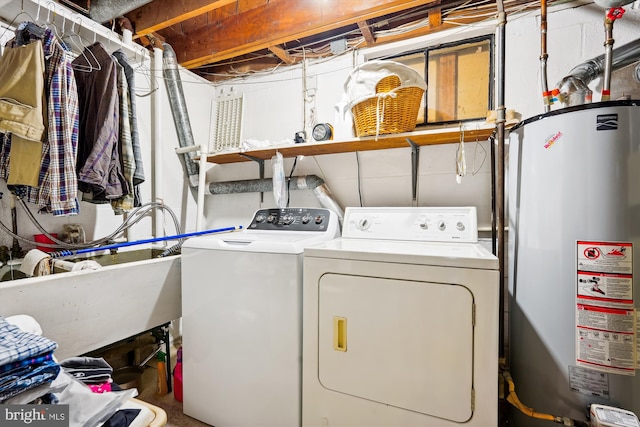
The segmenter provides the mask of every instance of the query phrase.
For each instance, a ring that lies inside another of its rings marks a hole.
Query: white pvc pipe
[[[196,231],[202,231],[204,228],[204,200],[206,185],[206,176],[207,154],[208,149],[206,145],[198,145],[176,148],[176,154],[181,154],[193,151],[200,151],[199,167],[197,201]]]
[[[202,144],[200,147],[199,176],[199,180],[197,198],[197,213],[196,230],[200,231],[204,229],[204,201],[206,181],[206,171],[208,148],[206,144]]]
[[[133,42],[132,39],[132,31],[127,29],[123,29],[122,32],[122,38],[123,44],[127,46],[131,46]]]
[[[162,202],[163,198],[163,157],[162,153],[163,143],[161,125],[162,106],[163,92],[159,88],[164,87],[163,80],[163,50],[154,46],[151,71],[152,84],[158,89],[153,92],[151,96],[151,115],[152,131],[151,129],[153,163],[152,200]],[[152,217],[153,237],[159,237],[163,235],[163,223],[160,210],[156,210],[156,214]]]

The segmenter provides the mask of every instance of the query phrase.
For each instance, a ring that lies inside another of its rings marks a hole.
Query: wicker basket
[[[384,134],[400,133],[412,131],[416,128],[418,114],[424,91],[423,89],[415,86],[400,87],[400,79],[394,74],[381,79],[376,86],[376,91],[379,95],[365,100],[353,106],[352,113],[357,137]],[[395,96],[384,96],[384,93],[395,92]],[[381,122],[377,123],[380,116]]]

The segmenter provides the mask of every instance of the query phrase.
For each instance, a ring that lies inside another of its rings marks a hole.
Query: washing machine
[[[259,209],[243,231],[221,235],[209,235],[188,239],[182,247],[183,413],[216,427],[240,426],[299,427],[301,422],[302,284],[303,249],[307,246],[336,238],[340,233],[336,214],[326,209],[306,208]]]
[[[499,274],[498,259],[478,242],[476,211],[475,207],[437,208],[418,207],[401,208],[346,208],[342,237],[307,248],[304,252],[303,333],[303,426],[368,427],[380,426],[395,427],[468,427],[494,427],[498,425],[498,364]]]

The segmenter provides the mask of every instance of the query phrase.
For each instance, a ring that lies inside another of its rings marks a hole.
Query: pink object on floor
[[[112,390],[110,381],[106,383],[100,384],[90,384],[88,385],[92,392],[96,393],[100,393],[111,392]]]
[[[177,401],[182,402],[183,400],[183,394],[182,371],[182,346],[177,351],[177,360],[176,365],[174,369],[173,375],[174,387],[173,392],[174,390],[174,396]]]

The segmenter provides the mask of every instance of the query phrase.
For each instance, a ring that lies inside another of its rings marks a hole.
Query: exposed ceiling
[[[125,1],[126,6],[112,0],[60,0],[66,4],[74,3],[76,7],[90,16],[101,6],[109,7],[113,19],[120,24],[131,25],[135,41],[145,46],[169,43],[175,51],[180,64],[207,79],[215,81],[242,74],[300,62],[303,58],[322,57],[338,54],[355,47],[368,47],[432,33],[463,24],[471,23],[495,17],[497,10],[495,2],[482,0],[232,0],[149,0]],[[525,7],[526,0],[513,0],[504,2],[511,7]],[[106,20],[104,10],[100,10],[101,21]],[[122,15],[129,20],[116,19]]]

